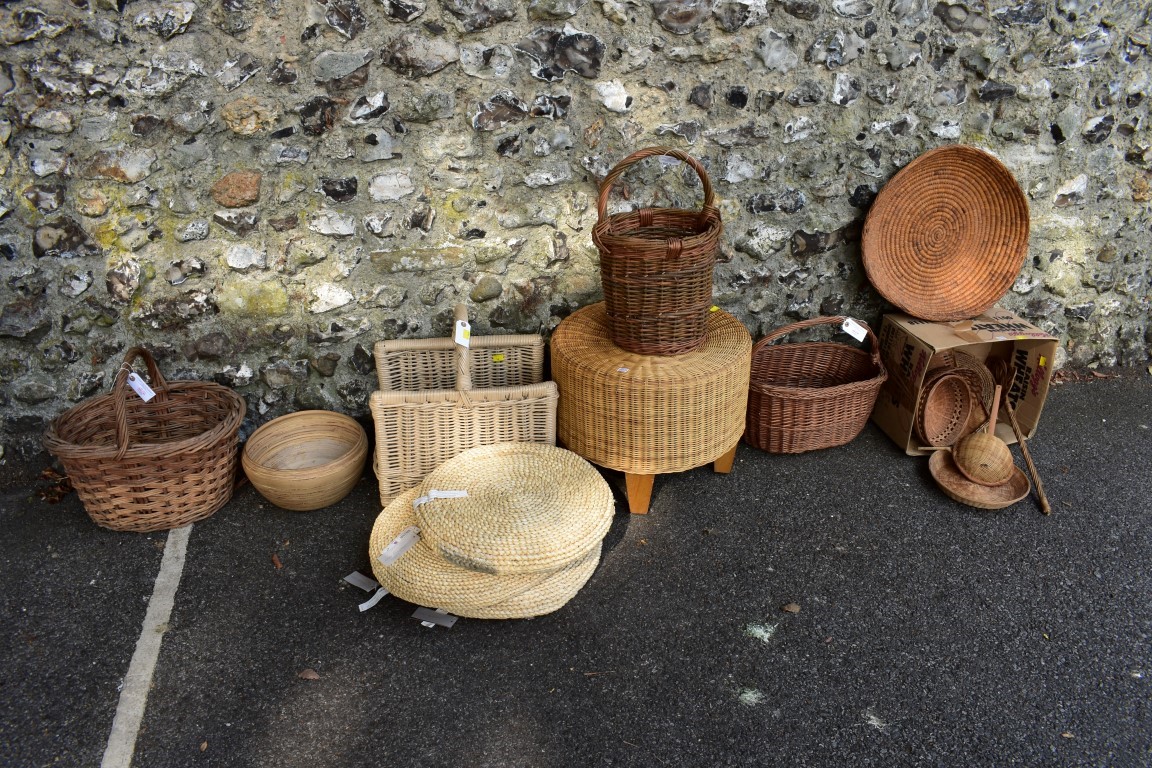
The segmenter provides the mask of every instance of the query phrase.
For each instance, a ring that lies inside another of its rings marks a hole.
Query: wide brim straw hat
[[[430,497],[416,508],[415,515],[424,540],[440,557],[470,570],[496,574],[528,574],[554,571],[581,559],[601,542],[609,529],[614,513],[614,497],[606,481],[590,463],[571,451],[550,445],[526,443],[502,443],[466,450],[433,470],[419,486],[420,496]],[[467,494],[451,498],[437,498],[433,492]]]
[[[930,471],[937,484],[945,494],[954,500],[979,509],[995,510],[1008,507],[1026,498],[1031,490],[1031,485],[1026,475],[1017,467],[1013,468],[1012,474],[1007,482],[998,486],[986,486],[971,481],[961,473],[949,451],[940,450],[934,453],[929,460]]]
[[[975,147],[956,145],[929,150],[906,165],[879,192],[866,217],[861,244],[863,265],[874,288],[892,304],[915,317],[935,321],[952,321],[976,317],[1000,300],[1016,280],[1028,251],[1030,218],[1027,201],[1012,173],[994,156]]]
[[[378,582],[392,594],[414,604],[442,609],[459,616],[483,619],[506,619],[539,616],[555,611],[568,602],[590,578],[598,564],[601,550],[599,544],[577,561],[555,571],[520,575],[498,575],[473,571],[446,561],[429,548],[422,539],[390,565],[385,565],[378,560],[381,553],[406,527],[417,525],[412,503],[419,497],[419,488],[413,488],[396,497],[378,516],[370,535],[369,554],[373,572]]]

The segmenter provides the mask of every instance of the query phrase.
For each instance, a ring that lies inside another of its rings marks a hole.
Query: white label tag
[[[470,347],[470,325],[468,321],[464,320],[458,320],[455,324],[454,339],[455,343],[466,348]]]
[[[360,612],[366,611],[373,607],[390,593],[387,589],[380,587],[368,600],[358,606]]]
[[[850,335],[858,341],[863,342],[866,340],[868,331],[851,317],[845,319],[842,325],[842,330]]]
[[[619,367],[618,369],[617,367],[617,372],[622,374],[625,373],[629,372],[630,369],[626,367]]]
[[[155,397],[155,392],[134,372],[129,372],[127,379],[127,383],[142,400],[147,402]]]
[[[466,490],[440,490],[432,489],[425,495],[419,497],[412,502],[414,509],[430,501],[438,499],[444,499],[465,498],[469,495]]]
[[[423,607],[419,607],[412,615],[412,617],[420,620],[422,625],[429,628],[439,625],[450,629],[456,622],[458,617],[448,613],[442,609],[436,609],[434,610]]]
[[[379,586],[378,582],[371,578],[357,571],[345,576],[342,580],[367,592],[371,591]]]
[[[419,528],[415,526],[408,526],[390,543],[383,550],[378,559],[385,566],[391,565],[419,541]]]

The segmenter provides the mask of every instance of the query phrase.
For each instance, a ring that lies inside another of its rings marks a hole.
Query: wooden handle
[[[1024,434],[1016,418],[1014,410],[1009,400],[1005,398],[1005,409],[1007,413],[1031,476],[1043,514],[1047,515],[1051,514],[1051,508],[1038,473],[1029,451]]]
[[[455,347],[456,363],[456,373],[455,390],[460,391],[467,391],[472,389],[471,372],[471,359],[468,348],[457,343]],[[454,320],[452,334],[453,340],[455,337],[455,326],[457,322],[468,320],[467,306],[463,303],[458,303],[454,309]]]
[[[994,435],[996,426],[999,403],[1001,397],[1002,387],[997,383],[994,392],[994,399],[989,416],[989,420],[987,430],[988,434]]]

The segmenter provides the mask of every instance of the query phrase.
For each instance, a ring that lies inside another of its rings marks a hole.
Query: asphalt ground
[[[953,502],[935,488],[924,459],[906,457],[873,425],[846,447],[794,456],[769,455],[742,445],[730,476],[705,468],[657,478],[649,516],[629,516],[621,496],[599,568],[577,597],[555,614],[519,621],[460,620],[451,628],[426,628],[410,616],[415,607],[390,596],[363,614],[356,607],[367,595],[341,580],[354,569],[368,573],[367,539],[379,506],[371,469],[345,501],[319,512],[295,513],[275,509],[247,485],[216,515],[191,527],[181,576],[167,624],[149,628],[145,623],[169,534],[115,533],[93,526],[73,493],[52,504],[40,497],[52,484],[35,476],[49,461],[0,465],[0,764],[7,766],[99,766],[104,759],[129,665],[143,630],[163,640],[130,755],[136,768],[195,766],[715,766],[1144,766],[1152,764],[1152,521],[1152,377],[1142,370],[1054,386],[1031,448],[1054,508],[1046,518],[1033,497],[1001,512],[981,511]]]

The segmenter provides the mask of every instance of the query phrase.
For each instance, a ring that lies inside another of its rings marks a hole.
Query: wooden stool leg
[[[733,446],[730,450],[720,457],[715,460],[713,464],[715,472],[725,474],[732,472],[735,456],[739,444]]]
[[[654,474],[641,474],[625,473],[626,489],[630,512],[634,514],[648,514],[655,476]]]

